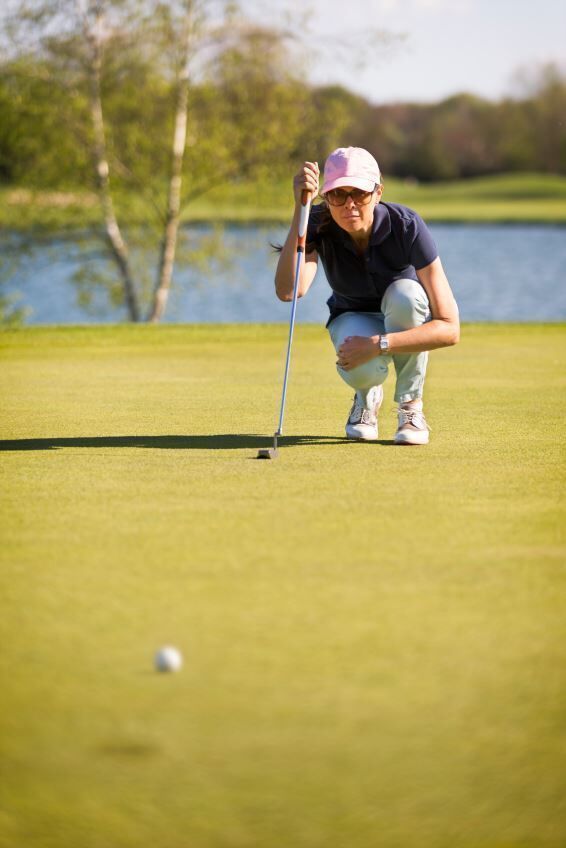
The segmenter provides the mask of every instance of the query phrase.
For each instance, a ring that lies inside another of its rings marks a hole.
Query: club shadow
[[[235,450],[244,449],[255,450],[269,446],[272,442],[272,436],[256,434],[212,434],[208,435],[145,435],[74,437],[59,438],[54,437],[23,439],[0,440],[0,451],[43,451],[70,448],[96,449],[107,448],[132,448],[178,450]],[[339,437],[311,435],[280,436],[277,443],[281,446],[306,445],[330,445],[351,443],[347,439]]]

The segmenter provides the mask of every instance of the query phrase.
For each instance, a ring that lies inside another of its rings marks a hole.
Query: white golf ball
[[[162,646],[157,652],[154,659],[156,670],[162,672],[176,672],[182,667],[183,661],[182,656],[179,650],[172,646]]]

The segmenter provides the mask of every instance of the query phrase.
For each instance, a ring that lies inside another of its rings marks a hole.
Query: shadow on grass
[[[44,438],[5,440],[0,440],[0,451],[40,451],[67,448],[134,448],[184,450],[229,450],[248,449],[252,450],[272,446],[273,440],[269,435],[247,434],[216,434],[210,435],[113,436],[56,438]],[[277,439],[280,447],[291,446],[352,444],[351,440],[342,437],[312,436],[284,436]],[[378,440],[377,444],[392,445],[393,440]]]

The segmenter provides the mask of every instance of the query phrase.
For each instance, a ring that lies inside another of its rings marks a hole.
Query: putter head
[[[276,448],[270,448],[266,449],[258,449],[257,459],[274,459],[278,456],[278,452]]]
[[[278,455],[277,443],[277,439],[281,432],[277,431],[274,435],[274,444],[273,448],[265,449],[258,449],[257,459],[275,459]]]

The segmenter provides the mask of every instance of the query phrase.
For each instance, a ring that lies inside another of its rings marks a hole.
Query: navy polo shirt
[[[398,279],[408,278],[418,282],[416,271],[428,265],[437,258],[438,252],[434,241],[425,223],[417,213],[407,207],[393,203],[381,202],[375,207],[373,228],[368,247],[363,255],[357,254],[352,237],[332,220],[321,234],[317,232],[323,205],[314,206],[311,210],[307,232],[307,243],[317,251],[333,293],[327,302],[331,313],[328,324],[339,315],[347,311],[381,312],[381,299],[390,283]]]

